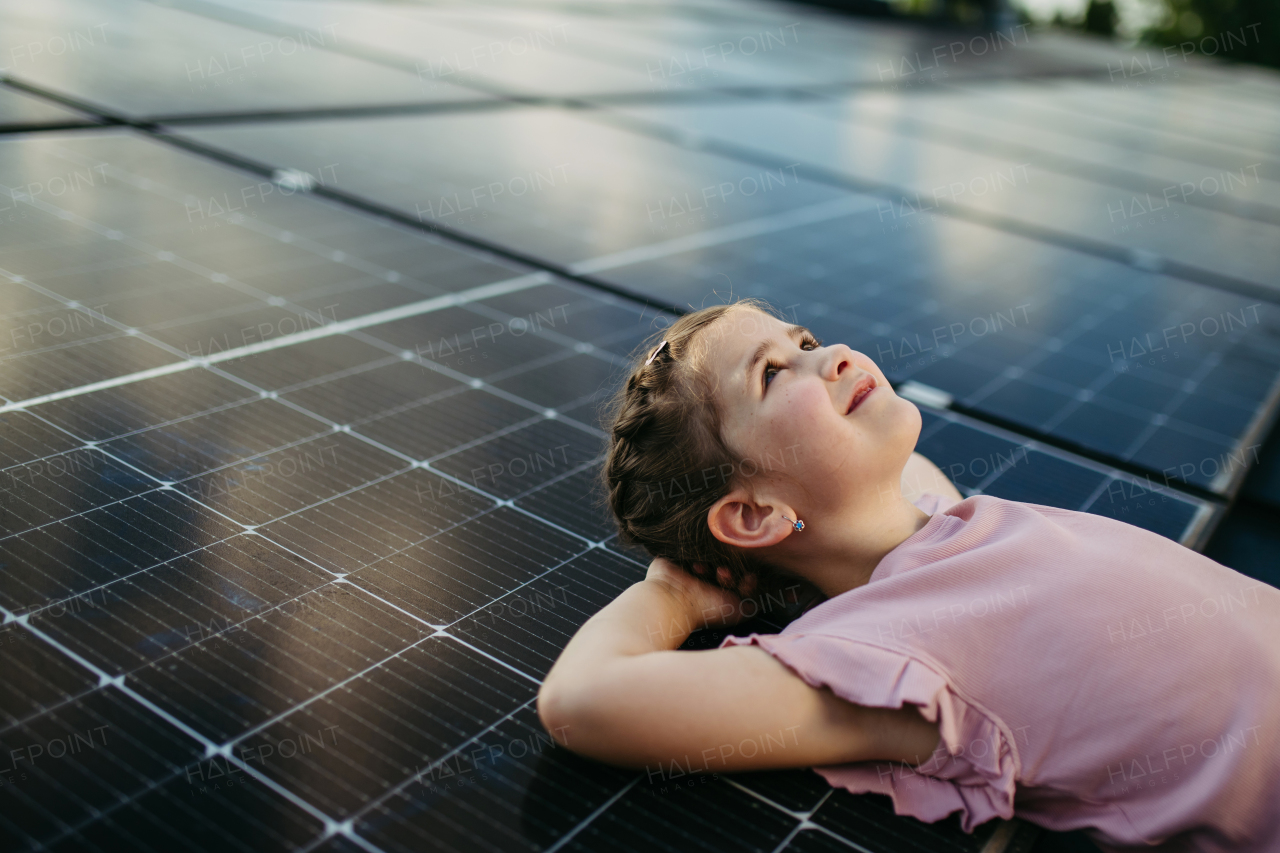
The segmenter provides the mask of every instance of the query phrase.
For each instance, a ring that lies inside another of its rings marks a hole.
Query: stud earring
[[[804,522],[801,520],[797,520],[793,521],[786,516],[782,516],[783,519],[791,522],[796,532],[798,532],[804,529]]]

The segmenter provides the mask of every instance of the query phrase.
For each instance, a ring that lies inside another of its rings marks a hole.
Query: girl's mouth
[[[864,374],[855,384],[852,398],[845,415],[847,415],[856,409],[877,386],[875,378],[869,374]]]

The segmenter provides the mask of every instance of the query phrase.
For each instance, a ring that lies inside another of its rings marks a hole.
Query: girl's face
[[[734,309],[705,329],[706,368],[716,382],[723,416],[722,435],[728,446],[745,460],[740,468],[747,474],[756,468],[766,476],[773,499],[787,502],[801,515],[827,515],[855,508],[872,511],[899,496],[901,473],[915,446],[921,426],[920,412],[912,403],[896,395],[882,372],[870,358],[842,344],[823,346],[803,327],[793,326],[754,309]],[[782,478],[768,478],[769,473],[788,475]]]

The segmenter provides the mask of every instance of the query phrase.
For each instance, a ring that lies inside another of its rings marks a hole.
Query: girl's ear
[[[756,502],[745,490],[735,489],[715,503],[708,511],[708,527],[719,542],[735,547],[748,548],[764,547],[776,544],[786,537],[792,529],[791,523],[782,520],[782,515],[794,515],[790,507],[763,505]]]

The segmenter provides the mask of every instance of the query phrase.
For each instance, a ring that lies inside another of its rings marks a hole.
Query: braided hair
[[[666,558],[705,581],[744,595],[780,588],[787,577],[741,549],[721,543],[711,532],[707,520],[709,508],[754,473],[725,443],[721,435],[722,414],[717,401],[716,388],[703,363],[710,341],[697,339],[708,327],[735,309],[751,309],[776,316],[771,306],[758,300],[748,299],[706,308],[682,316],[666,329],[652,336],[635,355],[630,376],[605,410],[604,423],[611,423],[606,460],[601,473],[605,493],[623,543],[642,546],[652,557]]]

